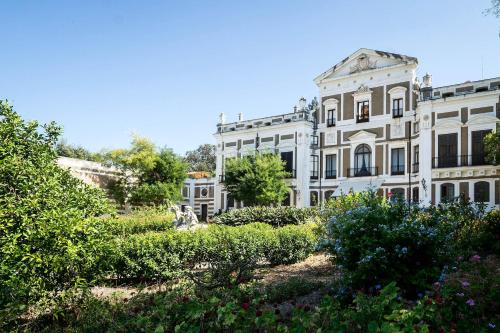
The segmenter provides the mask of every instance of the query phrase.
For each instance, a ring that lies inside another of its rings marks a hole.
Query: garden
[[[118,215],[102,191],[86,185],[56,165],[55,146],[61,130],[54,124],[43,126],[22,120],[7,103],[1,102],[0,149],[0,331],[13,332],[498,332],[500,328],[500,211],[485,212],[484,207],[463,200],[434,207],[425,208],[396,200],[390,201],[371,192],[352,194],[328,201],[323,208],[250,207],[217,215],[207,228],[183,231],[173,228],[174,215],[167,206],[157,204],[139,208],[127,215]]]

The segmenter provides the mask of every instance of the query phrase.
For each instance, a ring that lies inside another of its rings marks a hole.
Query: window
[[[332,190],[327,190],[324,195],[325,197],[325,201],[330,199],[334,199],[332,198],[334,191]]]
[[[485,157],[484,144],[484,140],[485,136],[491,132],[491,130],[482,130],[478,131],[471,131],[471,137],[472,161],[471,159],[472,165],[482,165],[486,164]]]
[[[282,203],[282,206],[290,206],[291,200],[290,192],[289,191],[286,195],[286,196]]]
[[[391,150],[391,174],[394,175],[402,175],[404,174],[405,164],[405,158],[404,154],[405,152],[404,148],[396,148]]]
[[[391,198],[390,196],[391,201],[404,200],[405,198],[405,190],[402,188],[394,188],[392,189],[391,190]]]
[[[452,133],[450,134],[444,134],[438,135],[438,151],[437,166],[438,168],[449,167],[457,167],[457,151],[458,133]]]
[[[227,195],[227,206],[228,210],[230,208],[234,208],[235,204],[234,198],[229,192]]]
[[[281,152],[281,160],[285,162],[284,170],[290,174],[292,178],[294,176],[293,163],[293,152],[289,151],[291,152]]]
[[[371,176],[373,172],[371,165],[371,150],[369,146],[365,144],[361,144],[356,148],[355,153],[355,165],[354,172],[353,176],[357,177],[366,176]]]
[[[336,177],[336,155],[334,154],[330,154],[332,155],[326,155],[325,158],[325,178],[328,179],[335,179]]]
[[[412,190],[413,194],[412,197],[413,195],[413,201],[414,203],[418,203],[419,201],[419,189],[418,187],[414,187]]]
[[[204,187],[205,188],[201,188],[201,197],[203,197],[204,198],[208,196],[208,189]]]
[[[417,144],[413,149],[413,155],[412,172],[414,173],[418,173],[419,171],[419,147]]]
[[[336,125],[336,114],[335,116],[336,110],[334,109],[329,109],[327,112],[327,127],[332,127]]]
[[[369,101],[362,101],[357,103],[357,123],[366,122],[370,121],[369,120]]]
[[[311,171],[310,178],[313,179],[318,179],[319,173],[319,160],[318,155],[311,155]]]
[[[479,181],[474,184],[474,201],[477,202],[488,202],[490,201],[489,197],[490,195],[489,191],[490,191],[489,187],[489,183],[485,181]]]
[[[441,202],[451,202],[453,201],[455,196],[454,191],[454,184],[450,183],[445,183],[441,185]]]
[[[310,194],[310,206],[317,206],[319,202],[318,201],[318,192],[316,191],[311,191]]]
[[[397,98],[392,100],[393,106],[393,110],[392,108],[393,114],[393,118],[403,117],[403,98]]]
[[[415,121],[413,124],[413,133],[415,134],[419,133],[419,121]]]
[[[188,186],[184,186],[182,190],[182,195],[184,198],[188,198],[189,196],[189,188]]]

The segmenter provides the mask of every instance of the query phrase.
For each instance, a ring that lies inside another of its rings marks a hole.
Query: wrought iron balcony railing
[[[474,166],[485,165],[489,164],[485,159],[484,154],[474,154],[472,155],[464,155],[448,156],[434,157],[432,163],[432,168],[444,168],[453,167]]]
[[[327,127],[332,127],[336,125],[336,119],[334,118],[330,118],[328,119],[327,120]]]
[[[405,171],[405,166],[403,165],[391,165],[391,175],[404,175]]]
[[[356,123],[361,123],[370,121],[369,120],[369,116],[367,115],[356,115]]]
[[[337,178],[337,174],[336,170],[325,170],[325,179],[335,179]]]
[[[351,177],[359,177],[374,176],[378,176],[378,167],[363,167],[361,168],[349,168],[348,171],[348,176]]]
[[[418,173],[419,171],[419,163],[417,162],[418,163],[413,163],[412,166],[412,172],[414,173]]]

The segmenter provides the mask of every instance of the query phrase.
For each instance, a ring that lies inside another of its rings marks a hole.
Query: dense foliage
[[[100,259],[105,247],[105,233],[99,227],[88,223],[87,218],[100,215],[108,211],[107,199],[102,191],[91,187],[71,176],[69,172],[58,167],[56,163],[57,156],[54,147],[61,132],[60,128],[53,123],[41,127],[36,121],[26,122],[17,114],[8,103],[0,100],[0,281],[0,323],[2,316],[23,308],[50,294],[55,297],[62,291],[81,284],[97,276],[101,270],[99,266],[104,263]]]
[[[498,332],[497,326],[500,320],[498,300],[500,296],[500,273],[498,269],[499,259],[494,257],[484,258],[474,256],[469,259],[460,261],[443,282],[436,282],[426,295],[413,303],[402,300],[400,291],[394,282],[382,288],[374,296],[360,292],[353,295],[353,301],[346,304],[336,296],[325,296],[317,306],[296,302],[290,315],[275,303],[312,290],[316,286],[294,279],[263,291],[257,288],[243,286],[201,292],[188,286],[181,286],[170,291],[153,294],[141,294],[124,303],[111,300],[88,299],[81,309],[70,308],[65,316],[66,322],[54,322],[51,329],[62,328],[70,332],[125,331],[170,332],[349,332],[359,333],[372,332],[451,332],[456,333],[485,332]]]
[[[243,201],[246,206],[254,206],[259,205],[263,206],[278,205],[283,202],[289,190],[285,180],[288,174],[284,169],[284,163],[278,155],[270,154],[259,154],[245,156],[241,158],[226,159],[224,184],[229,193],[238,201]]]
[[[184,160],[188,165],[188,171],[193,172],[204,171],[212,174],[215,173],[216,165],[216,149],[215,145],[209,144],[204,144],[199,146],[196,150],[187,151],[185,155]]]
[[[98,162],[102,162],[106,159],[102,154],[98,153],[94,153],[80,146],[76,146],[69,144],[64,140],[60,140],[55,146],[56,154],[59,156],[79,159]]]
[[[163,231],[173,229],[173,222],[175,218],[175,214],[171,212],[165,207],[146,207],[139,210],[134,210],[132,213],[125,215],[112,216],[105,218],[94,219],[96,224],[105,224],[101,227],[105,229],[112,235],[125,236],[133,234],[144,233],[150,231]]]
[[[111,191],[118,202],[123,205],[129,203],[139,206],[142,205],[161,205],[170,203],[180,199],[182,186],[187,174],[187,166],[180,157],[175,154],[171,149],[164,148],[158,149],[150,140],[134,135],[130,149],[119,149],[108,152],[107,157],[110,162],[121,171],[121,178],[112,186]]]
[[[214,223],[235,226],[243,225],[255,222],[262,222],[277,227],[291,224],[294,225],[300,224],[317,220],[320,215],[318,208],[302,208],[279,206],[281,207],[274,207],[256,206],[254,207],[246,207],[225,212],[214,217]]]
[[[199,229],[193,232],[185,232],[172,230],[164,232],[149,232],[141,234],[132,235],[118,239],[117,248],[117,256],[115,264],[115,274],[119,279],[159,281],[187,275],[201,285],[208,287],[223,286],[248,280],[259,262],[269,261],[274,264],[293,263],[303,259],[314,251],[317,244],[317,237],[314,231],[314,225],[310,224],[275,229],[268,225],[260,223],[253,223],[241,227],[211,226],[206,229]]]
[[[490,133],[486,136],[484,140],[485,152],[486,153],[485,158],[488,162],[494,165],[497,165],[500,161],[500,131],[497,131]]]
[[[482,218],[483,212],[475,206],[465,202],[451,204],[425,209],[414,206],[409,211],[406,203],[397,200],[390,202],[372,192],[343,197],[331,203],[327,210],[332,215],[326,227],[327,238],[324,244],[334,257],[336,263],[343,271],[347,287],[354,288],[363,288],[367,291],[372,292],[382,285],[395,281],[408,295],[413,297],[424,290],[427,285],[434,279],[456,251],[466,251],[473,248],[470,246],[483,241],[478,236],[489,240],[493,237],[490,229],[498,229],[497,223]],[[463,235],[474,228],[485,231]]]

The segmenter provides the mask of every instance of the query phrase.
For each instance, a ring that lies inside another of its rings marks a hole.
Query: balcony
[[[391,165],[391,175],[404,175],[405,171],[405,166],[403,165]]]
[[[334,118],[329,118],[331,119],[327,119],[327,127],[332,127],[336,126],[336,119]]]
[[[484,154],[476,154],[474,155],[460,155],[454,156],[434,157],[432,163],[432,168],[445,168],[454,167],[475,166],[486,165],[488,164],[485,159]]]
[[[418,163],[413,163],[412,166],[412,172],[414,173],[418,173],[419,171],[419,163],[417,162]]]
[[[356,115],[356,123],[361,123],[368,122],[369,120],[369,115],[363,114],[365,115]]]
[[[325,173],[325,179],[335,179],[337,178],[337,174],[336,170],[326,170]]]
[[[403,117],[403,109],[401,108],[396,108],[392,109],[392,117],[394,118],[398,118]]]
[[[295,179],[296,177],[296,170],[294,169],[290,169],[292,170],[286,170],[284,171],[288,173],[289,174],[285,177],[288,179]]]
[[[360,168],[348,168],[348,177],[361,177],[374,176],[378,176],[378,167],[374,167],[366,168],[368,167],[364,167]]]

